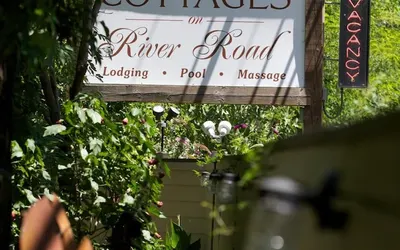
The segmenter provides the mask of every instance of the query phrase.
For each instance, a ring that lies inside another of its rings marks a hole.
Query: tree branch
[[[12,125],[13,115],[12,108],[14,92],[14,87],[17,80],[18,82],[19,68],[19,60],[20,58],[19,49],[16,48],[14,52],[9,56],[5,58],[0,58],[3,70],[2,90],[0,94],[0,106],[1,108],[0,115],[0,167],[3,177],[2,181],[5,183],[1,184],[0,185],[0,249],[8,249],[10,243],[11,235],[10,231],[11,227],[11,219],[10,215],[11,211],[11,189],[6,190],[7,185],[9,188],[11,184],[11,179],[7,178],[4,178],[4,173],[10,174],[12,171],[11,156],[11,144],[13,123]]]
[[[60,108],[58,98],[58,92],[55,80],[54,71],[50,69],[48,73],[44,70],[43,70],[40,75],[39,77],[44,94],[45,99],[47,105],[49,109],[50,122],[53,124],[58,123],[56,122],[60,120]]]
[[[100,0],[96,0],[91,11],[85,18],[83,22],[84,26],[82,27],[84,28],[78,52],[77,58],[77,62],[74,80],[72,85],[70,89],[70,98],[71,100],[75,98],[77,94],[81,91],[85,74],[86,74],[88,64],[89,44],[89,39],[92,33],[101,5],[102,1]]]
[[[57,104],[59,103],[58,100],[59,96],[59,92],[57,86],[57,82],[55,74],[54,68],[51,67],[49,70],[49,74],[51,86],[53,92],[57,102]]]

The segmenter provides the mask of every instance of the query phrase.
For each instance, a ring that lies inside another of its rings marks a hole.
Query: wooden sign
[[[370,17],[370,0],[342,0],[341,4],[340,35],[339,62],[339,86],[342,88],[366,88],[368,85],[368,74],[369,52],[369,39]]]
[[[93,91],[101,91],[107,101],[131,101],[184,103],[182,102],[211,103],[297,105],[310,105],[310,94],[305,83],[307,70],[311,71],[315,68],[306,69],[308,62],[306,52],[306,20],[306,10],[310,0],[279,0],[269,1],[247,0],[215,0],[211,1],[189,0],[172,1],[162,0],[155,1],[143,0],[104,0],[97,22],[104,21],[109,30],[109,41],[99,40],[98,45],[104,56],[102,65],[96,65],[96,72],[87,75],[88,81],[86,89]],[[102,26],[98,25],[99,32],[105,34]],[[97,79],[94,75],[100,75],[102,80]],[[314,50],[323,50],[316,46]]]

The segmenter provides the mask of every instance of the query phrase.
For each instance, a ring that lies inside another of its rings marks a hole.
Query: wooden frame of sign
[[[322,107],[322,73],[323,51],[323,1],[311,0],[306,0],[305,55],[305,88],[291,88],[281,87],[277,88],[239,87],[202,86],[148,85],[99,84],[92,84],[84,86],[83,92],[100,92],[105,100],[115,102],[119,101],[136,102],[153,102],[176,103],[199,103],[250,104],[269,105],[300,106],[304,107],[303,117],[305,130],[309,131],[319,127],[321,123]]]

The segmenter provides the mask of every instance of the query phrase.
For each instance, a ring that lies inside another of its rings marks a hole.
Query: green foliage
[[[298,133],[301,129],[301,125],[299,119],[299,109],[287,107],[281,107],[249,105],[179,105],[178,107],[181,111],[180,116],[172,121],[166,128],[165,149],[170,156],[177,158],[207,159],[212,151],[218,151],[217,155],[218,159],[225,155],[230,155],[245,154],[256,148],[279,139],[285,138],[291,135]],[[201,128],[202,124],[208,120],[213,121],[218,126],[219,121],[226,120],[231,122],[233,127],[231,132],[220,142],[212,138],[204,133]]]
[[[89,18],[94,16],[92,8],[99,0],[54,1],[48,0],[29,1],[25,0],[0,2],[0,23],[3,28],[0,40],[0,63],[7,65],[7,56],[18,58],[17,73],[17,79],[14,83],[14,139],[21,143],[28,137],[38,137],[42,135],[32,134],[39,130],[35,128],[48,124],[54,124],[57,119],[51,119],[53,114],[59,114],[61,100],[68,100],[70,91],[77,74],[77,65],[85,66],[85,60],[78,59],[78,52],[87,50],[94,61],[100,61],[101,57],[95,44],[96,38],[100,36],[97,31],[87,24]],[[89,59],[89,70],[91,64]],[[46,77],[50,81],[45,81]]]
[[[205,104],[201,105],[187,104],[175,105],[167,104],[162,104],[167,111],[170,106],[174,106],[180,110],[180,115],[176,118],[167,123],[164,139],[164,153],[168,154],[170,158],[197,159],[203,163],[215,159],[211,157],[211,152],[216,151],[218,160],[225,155],[237,155],[245,154],[256,148],[277,140],[288,137],[301,131],[301,124],[299,118],[299,109],[290,107],[281,107],[250,105],[213,105]],[[218,126],[219,121],[226,120],[232,123],[232,131],[220,142],[212,138],[204,133],[201,128],[202,124],[208,120],[212,121]],[[107,103],[108,107],[112,110],[131,109],[142,110],[142,112],[152,112],[152,108],[158,104],[152,103]],[[160,129],[158,129],[153,139],[156,145],[157,151],[160,151],[160,144],[161,140]],[[120,115],[118,119],[124,119]]]
[[[27,139],[24,148],[14,141],[12,147],[14,166],[13,182],[15,189],[14,211],[19,214],[43,195],[50,197],[53,192],[59,195],[66,208],[77,237],[85,235],[98,236],[102,233],[106,233],[116,222],[123,211],[131,212],[137,215],[143,224],[142,229],[149,232],[156,232],[156,227],[148,218],[146,212],[155,214],[159,217],[164,217],[154,205],[158,200],[162,185],[158,175],[158,166],[148,162],[156,156],[152,139],[157,129],[151,112],[144,112],[133,109],[128,112],[120,111],[118,114],[128,119],[127,123],[113,120],[114,114],[109,112],[105,103],[98,99],[81,96],[77,102],[67,101],[64,106],[64,113],[65,123],[47,126],[43,132],[43,138],[37,140]],[[144,239],[145,233],[141,238],[135,239],[135,244],[141,246],[141,249],[159,249],[159,241],[151,236]],[[16,219],[14,229],[14,233],[17,237],[20,220]]]
[[[44,65],[52,66],[54,57],[63,60],[62,55],[78,45],[81,34],[92,27],[86,27],[85,19],[90,13],[92,7],[96,0],[57,1],[47,0],[38,0],[33,2],[28,0],[19,0],[15,1],[2,2],[0,5],[0,24],[2,24],[2,39],[0,39],[0,55],[2,59],[15,51],[19,50],[23,58],[24,68],[30,73],[34,73],[39,68]],[[93,39],[96,33],[89,30],[92,35],[88,42],[91,48],[95,48]],[[100,60],[98,53],[93,50],[93,55],[96,60]]]
[[[191,234],[186,233],[182,227],[175,223],[171,221],[170,224],[170,229],[168,233],[167,231],[167,235],[165,243],[166,247],[167,250],[200,250],[201,248],[201,244],[200,239],[192,243],[191,240]]]

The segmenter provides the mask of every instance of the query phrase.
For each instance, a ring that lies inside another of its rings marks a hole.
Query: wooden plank
[[[323,88],[322,86],[323,80],[323,11],[324,1],[310,0],[306,0],[306,16],[305,39],[305,83],[306,87],[309,91],[310,99],[309,105],[304,108],[303,118],[304,132],[308,133],[319,129],[322,124],[322,106]]]
[[[198,201],[200,202],[193,202],[171,201],[165,201],[163,206],[160,210],[163,212],[165,216],[170,217],[175,217],[179,215],[183,217],[200,218],[209,218],[209,215],[210,209],[202,207],[200,203],[202,202]]]
[[[209,235],[210,233],[211,223],[211,219],[209,218],[200,218],[180,217],[181,225],[185,230],[186,232],[190,232],[192,234],[200,234]],[[155,218],[152,220],[156,223],[158,232],[160,233],[164,233],[171,229],[169,229],[171,220],[175,222],[175,223],[179,223],[178,222],[176,217],[170,217],[166,219],[163,219]]]
[[[171,178],[165,177],[163,180],[164,185],[167,186],[172,185],[170,184],[184,188],[186,188],[181,186],[194,186],[198,188],[200,187],[200,179],[193,171],[212,171],[213,165],[214,164],[210,164],[202,167],[198,166],[196,161],[192,161],[188,162],[181,161],[175,162],[171,160],[167,161],[167,163],[171,171]]]
[[[173,85],[167,86],[142,85],[91,84],[83,87],[83,92],[94,93],[100,93],[105,101],[117,102],[118,101],[145,102],[185,103],[244,104],[282,105],[295,106],[302,106],[309,105],[311,93],[308,89],[302,88],[262,88],[240,87],[226,87],[204,86],[177,86]]]
[[[199,187],[200,185],[200,178],[196,176],[193,170],[177,170],[173,169],[172,171],[171,169],[171,178],[165,177],[163,181],[164,186],[174,185],[175,186],[180,186],[181,188],[185,188],[185,186]]]
[[[175,185],[171,185],[165,186],[163,191],[162,192],[162,199],[164,199],[164,201],[191,202],[197,202],[196,204],[200,207],[200,203],[208,198],[209,192],[206,188],[201,187],[200,183],[196,186]]]

